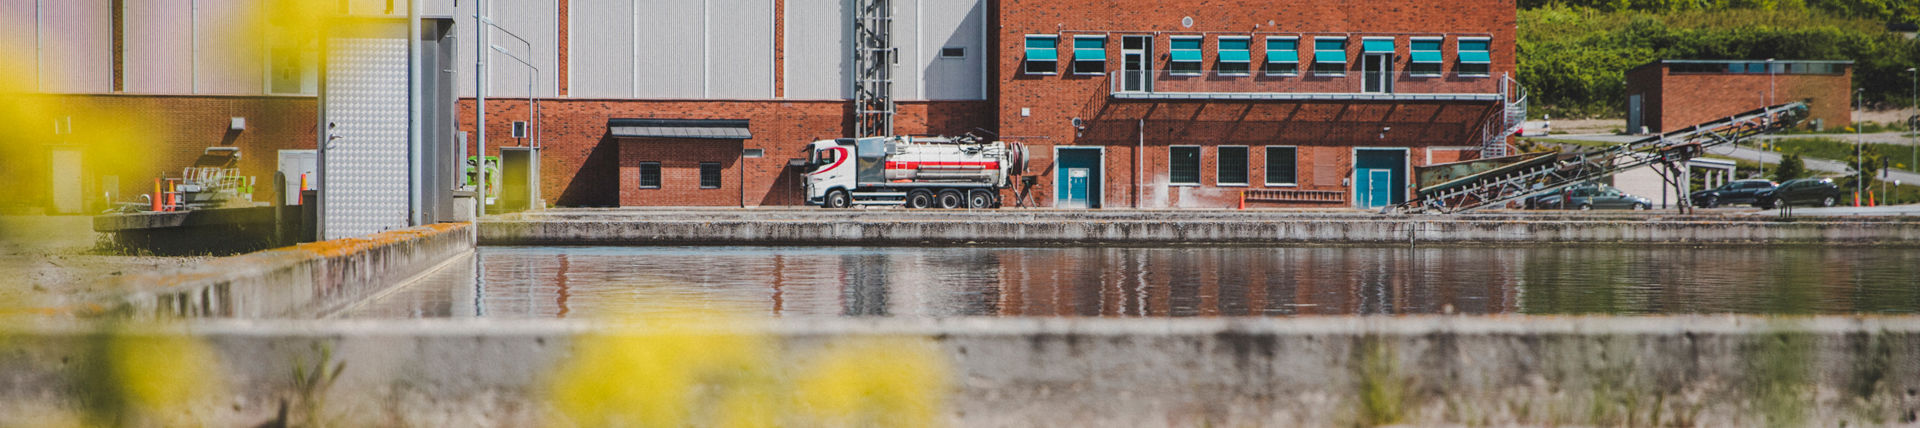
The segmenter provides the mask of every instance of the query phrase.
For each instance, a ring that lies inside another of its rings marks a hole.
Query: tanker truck
[[[1010,187],[1014,177],[1024,172],[1026,148],[1020,144],[985,140],[972,135],[956,137],[907,136],[833,139],[812,142],[806,148],[807,161],[804,185],[808,204],[832,208],[843,208],[855,205],[903,205],[910,208],[992,208],[1000,205],[999,189]]]

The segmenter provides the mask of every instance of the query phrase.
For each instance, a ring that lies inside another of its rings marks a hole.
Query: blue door
[[[1407,181],[1406,160],[1407,151],[1403,149],[1356,149],[1355,153],[1353,185],[1354,203],[1357,208],[1372,209],[1400,203],[1406,201],[1406,185]]]
[[[1060,208],[1086,209],[1100,207],[1102,156],[1100,148],[1076,147],[1059,147],[1056,153],[1056,191],[1054,206]]]
[[[1367,208],[1376,208],[1393,204],[1392,189],[1392,171],[1385,169],[1367,169],[1360,187],[1361,194],[1365,195],[1363,206]]]

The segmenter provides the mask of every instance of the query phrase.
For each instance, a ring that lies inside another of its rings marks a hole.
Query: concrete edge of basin
[[[119,315],[139,317],[312,317],[373,295],[431,269],[456,256],[472,252],[475,245],[475,227],[470,223],[442,223],[389,231],[362,237],[314,242],[220,258],[179,270],[131,275],[118,279],[118,289],[135,290],[102,305],[90,305],[65,311],[75,315]]]

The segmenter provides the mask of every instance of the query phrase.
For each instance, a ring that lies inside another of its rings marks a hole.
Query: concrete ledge
[[[471,252],[475,244],[471,223],[444,223],[387,232],[364,237],[310,243],[212,260],[187,270],[127,276],[122,289],[143,290],[123,297],[113,309],[136,316],[187,317],[312,317],[322,315],[372,295],[432,269],[456,256]]]
[[[832,342],[859,338],[914,337],[927,339],[947,361],[952,395],[942,415],[957,426],[1326,426],[1397,422],[1417,425],[1744,426],[1868,426],[1913,423],[1920,401],[1920,318],[1833,317],[1785,318],[1701,316],[1668,318],[1450,317],[1129,320],[1089,319],[834,320],[716,328],[706,334],[766,334],[779,348],[769,370],[794,370],[808,354]],[[277,403],[294,395],[291,374],[296,363],[311,364],[323,347],[348,368],[325,402],[346,425],[522,426],[542,423],[546,385],[590,337],[647,337],[647,332],[578,321],[438,321],[380,322],[222,322],[194,324],[183,333],[144,329],[121,334],[137,338],[194,337],[210,348],[227,394],[192,407],[200,425],[248,426],[272,419]],[[0,327],[0,425],[28,421],[37,412],[71,407],[83,360],[98,354],[99,335],[81,326]]]
[[[1905,218],[1782,221],[1748,216],[1711,217],[1519,215],[1394,217],[1359,214],[1313,214],[1230,211],[1132,211],[1112,212],[1028,211],[933,212],[893,211],[807,213],[802,211],[630,211],[565,211],[484,219],[479,225],[479,242],[486,245],[652,245],[681,244],[754,245],[938,245],[968,244],[1001,245],[1331,244],[1335,245],[1428,244],[1451,245],[1484,244],[1862,245],[1920,246],[1920,220]]]

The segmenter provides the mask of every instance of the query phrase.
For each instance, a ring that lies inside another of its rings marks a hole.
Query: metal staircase
[[[890,0],[856,0],[851,17],[853,28],[852,71],[851,88],[854,101],[855,137],[890,137],[894,134],[893,120],[896,109],[892,94],[894,57],[898,54],[891,42],[892,17]]]
[[[1509,75],[1503,75],[1500,85],[1502,111],[1482,123],[1479,142],[1482,148],[1481,159],[1487,159],[1505,157],[1509,155],[1507,137],[1520,131],[1527,116],[1528,102],[1528,91]]]
[[[1416,189],[1416,197],[1407,203],[1388,207],[1383,211],[1409,214],[1466,212],[1485,208],[1506,206],[1509,202],[1557,192],[1569,187],[1613,175],[1626,170],[1658,164],[1665,164],[1669,184],[1678,184],[1675,172],[1681,171],[1680,163],[1702,154],[1709,148],[1736,143],[1747,138],[1783,129],[1804,119],[1807,107],[1804,103],[1796,102],[1758,109],[1674,131],[1597,150],[1574,154],[1555,153],[1516,157],[1509,164],[1478,173]]]

